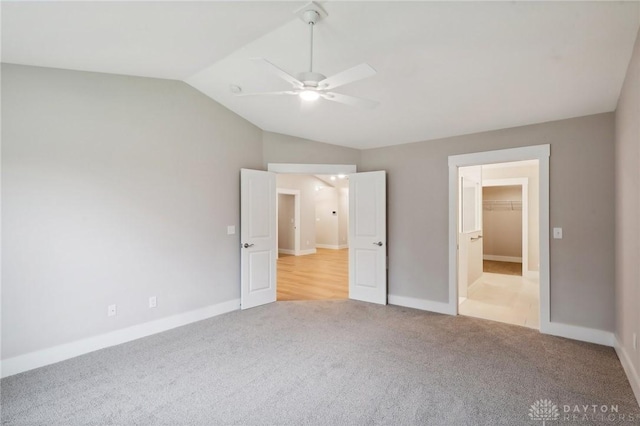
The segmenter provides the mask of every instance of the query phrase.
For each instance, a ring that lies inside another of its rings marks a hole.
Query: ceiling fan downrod
[[[310,28],[310,50],[309,69],[309,73],[313,73],[313,43],[314,27],[317,22],[320,18],[320,14],[315,10],[308,10],[303,13],[303,18]]]

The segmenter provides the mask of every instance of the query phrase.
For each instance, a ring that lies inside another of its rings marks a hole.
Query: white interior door
[[[276,210],[276,173],[245,169],[241,169],[241,275],[241,309],[245,309],[276,301],[276,268],[277,251]]]
[[[386,245],[386,176],[384,171],[351,174],[349,178],[349,298],[374,303],[387,304]]]
[[[482,263],[483,259],[482,240],[482,166],[477,166],[459,167],[459,222],[458,245],[458,275],[459,297],[467,297],[467,291],[469,286],[482,276]]]

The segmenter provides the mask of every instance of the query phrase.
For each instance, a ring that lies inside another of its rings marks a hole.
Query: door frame
[[[534,274],[529,271],[529,263],[528,259],[529,255],[529,240],[528,236],[529,232],[529,203],[528,196],[529,192],[528,187],[528,183],[529,179],[525,177],[520,177],[516,178],[488,179],[482,181],[482,187],[503,186],[521,186],[522,200],[522,269],[523,277],[528,278],[534,278]]]
[[[284,195],[292,195],[294,198],[294,225],[295,229],[294,234],[294,255],[299,257],[300,253],[300,190],[283,188],[277,188],[276,191],[277,195],[283,194]],[[276,202],[276,218],[279,218],[279,202]],[[276,235],[278,235],[278,222],[276,222]],[[278,248],[278,258],[279,256],[279,246]]]
[[[305,164],[283,163],[267,163],[267,171],[279,174],[294,174],[313,175],[317,174],[322,175],[352,174],[357,172],[357,169],[356,165],[348,164],[337,165],[333,164]]]
[[[323,175],[327,175],[350,174],[357,173],[357,166],[352,164],[310,164],[288,163],[267,163],[267,171],[279,174]],[[300,222],[299,218],[300,212],[299,197],[296,197],[296,213],[298,225],[296,228],[296,255],[300,255],[303,251],[299,250]],[[277,267],[276,269],[276,290],[277,288]],[[277,214],[276,221],[277,223]]]
[[[539,275],[540,297],[540,331],[544,333],[550,331],[550,278],[549,267],[550,261],[549,246],[549,168],[550,144],[540,145],[448,156],[449,177],[449,312],[458,315],[458,281],[457,277],[458,261],[457,257],[458,247],[458,167],[520,161],[531,160],[539,160],[539,224],[540,260]]]

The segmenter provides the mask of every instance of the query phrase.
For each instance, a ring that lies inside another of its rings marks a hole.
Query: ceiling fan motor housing
[[[318,88],[318,83],[326,79],[326,77],[322,74],[314,72],[302,72],[297,75],[298,80],[304,83],[305,87]]]

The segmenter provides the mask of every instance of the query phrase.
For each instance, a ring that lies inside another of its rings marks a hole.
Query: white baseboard
[[[298,255],[308,255],[317,253],[316,249],[314,247],[313,249],[301,250],[300,251]]]
[[[539,279],[539,271],[534,271],[528,270],[530,271],[524,271],[524,275],[522,275],[526,278],[533,279]]]
[[[349,247],[348,244],[342,244],[338,246],[338,249],[347,249]]]
[[[295,255],[295,250],[287,249],[283,249],[279,248],[278,251],[279,254]]]
[[[546,334],[592,343],[613,347],[614,345],[614,335],[612,332],[601,330],[566,324],[554,322],[540,325],[540,332]]]
[[[518,257],[504,256],[494,255],[484,254],[483,257],[484,260],[500,261],[507,262],[522,263],[522,257]]]
[[[617,354],[620,360],[624,370],[630,383],[635,396],[638,403],[640,406],[640,375],[634,366],[627,352],[624,348],[619,342],[616,335],[614,339],[614,347]]]
[[[79,356],[90,352],[124,343],[212,317],[240,309],[240,299],[229,301],[213,305],[122,329],[72,342],[60,345],[6,359],[1,362],[1,377],[5,377]]]
[[[336,250],[341,248],[341,246],[339,245],[320,244],[319,244],[316,244],[316,248],[329,249],[334,249]]]
[[[433,301],[389,294],[388,297],[388,303],[394,305],[429,311],[439,313],[451,315],[456,315],[455,308],[452,309],[451,305],[449,303]]]
[[[469,285],[468,284],[467,291],[467,297],[470,293],[470,290],[476,285],[480,282],[482,281],[484,272],[480,277],[477,278],[474,282]]]

